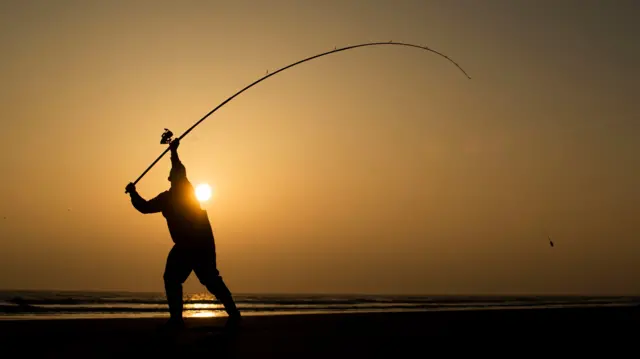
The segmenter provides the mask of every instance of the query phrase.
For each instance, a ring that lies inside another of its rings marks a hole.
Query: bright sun
[[[195,190],[197,199],[201,202],[204,202],[210,199],[212,192],[211,187],[207,184],[199,184],[196,188]]]

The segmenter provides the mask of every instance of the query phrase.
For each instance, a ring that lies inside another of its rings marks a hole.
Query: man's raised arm
[[[180,144],[179,139],[175,139],[170,143],[171,157],[172,166],[177,167],[184,167],[182,163],[179,158],[177,150]]]
[[[170,176],[169,180],[172,182],[172,187],[176,187],[176,185],[188,182],[186,175],[186,169],[179,157],[177,150],[180,143],[178,138],[170,143],[171,154],[171,158],[172,168],[170,172]]]
[[[165,199],[166,193],[164,192],[160,194],[154,198],[148,201],[143,198],[138,194],[136,189],[132,182],[125,188],[130,195],[132,204],[136,210],[144,214],[148,214],[161,212],[164,206]]]

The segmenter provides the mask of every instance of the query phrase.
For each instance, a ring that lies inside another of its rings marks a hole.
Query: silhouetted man
[[[133,183],[128,184],[126,189],[130,195],[132,204],[140,213],[147,214],[161,212],[167,222],[174,245],[169,254],[167,260],[164,275],[165,290],[169,307],[170,318],[166,326],[178,329],[184,327],[182,314],[183,310],[183,285],[193,270],[201,283],[223,304],[230,320],[240,319],[240,314],[229,291],[217,269],[214,237],[206,211],[201,209],[192,184],[187,180],[186,169],[179,159],[177,151],[179,140],[177,139],[170,143],[172,168],[168,179],[171,183],[170,189],[147,201],[138,194]]]

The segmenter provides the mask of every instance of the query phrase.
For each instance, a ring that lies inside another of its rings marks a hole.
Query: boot
[[[178,329],[176,330],[184,329],[185,326],[182,314],[183,312],[183,289],[181,284],[168,282],[165,281],[165,291],[169,308],[170,317],[169,321],[164,326],[169,329]]]

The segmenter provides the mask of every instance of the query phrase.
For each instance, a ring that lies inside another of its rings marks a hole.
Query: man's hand
[[[129,183],[126,187],[125,189],[127,193],[134,193],[136,192],[136,188],[135,184],[131,183]]]
[[[170,144],[170,148],[172,151],[176,151],[178,148],[180,144],[180,142],[179,138],[175,138]]]

